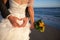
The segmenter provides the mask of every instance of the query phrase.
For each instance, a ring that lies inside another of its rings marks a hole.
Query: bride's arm
[[[33,8],[34,0],[30,0],[29,2],[28,9],[30,16],[31,24],[35,23],[34,22],[34,9]]]

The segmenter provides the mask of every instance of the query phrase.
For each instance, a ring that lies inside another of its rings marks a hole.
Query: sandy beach
[[[34,29],[33,31],[32,29],[32,33],[30,35],[31,39],[29,40],[60,40],[60,30],[57,29],[49,26],[50,25],[46,25],[45,30],[46,31],[42,33]]]

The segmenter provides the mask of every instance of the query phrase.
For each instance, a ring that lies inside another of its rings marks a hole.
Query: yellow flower
[[[43,21],[41,22],[39,22],[39,26],[42,27],[42,30],[39,31],[44,32],[45,28],[45,25]]]
[[[45,27],[43,26],[45,25],[43,21],[41,22],[39,22],[39,26],[41,27]]]
[[[45,28],[44,26],[41,31],[40,29],[41,32],[44,32]]]

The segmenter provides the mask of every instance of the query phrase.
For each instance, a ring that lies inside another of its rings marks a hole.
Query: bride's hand
[[[31,23],[31,27],[29,28],[34,29],[34,23]]]
[[[17,20],[21,20],[20,19],[14,16],[9,16],[8,18],[11,23],[14,27],[20,27],[20,26],[17,22]]]
[[[27,23],[28,20],[27,16],[26,18],[21,19],[23,20],[23,24],[19,26],[24,27],[25,27]]]

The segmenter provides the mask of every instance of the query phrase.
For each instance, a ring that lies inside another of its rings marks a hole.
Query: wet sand
[[[46,31],[42,33],[34,29],[33,29],[31,34],[30,35],[30,40],[60,40],[60,30],[53,27],[51,27],[48,25],[46,25],[45,30]]]

